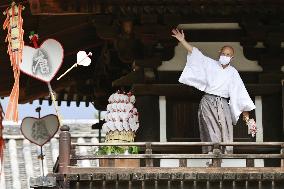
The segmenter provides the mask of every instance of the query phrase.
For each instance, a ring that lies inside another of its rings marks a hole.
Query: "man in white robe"
[[[201,142],[233,142],[233,124],[235,125],[239,118],[240,114],[243,114],[243,120],[249,120],[249,111],[255,109],[255,106],[249,95],[237,70],[229,64],[234,54],[234,49],[229,46],[222,47],[218,61],[215,60],[203,55],[197,48],[190,45],[185,39],[183,31],[179,31],[178,29],[172,29],[172,36],[179,40],[184,47],[188,50],[187,61],[186,65],[179,79],[179,82],[197,88],[197,89],[206,92],[202,99],[199,106],[198,116]],[[212,147],[203,147],[202,151],[205,153],[212,151]],[[225,150],[226,153],[232,153],[232,147],[227,147]]]

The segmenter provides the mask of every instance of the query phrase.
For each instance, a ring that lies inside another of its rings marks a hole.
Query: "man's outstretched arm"
[[[185,38],[183,30],[179,31],[178,29],[173,29],[172,32],[173,33],[172,36],[176,38],[179,42],[181,42],[184,47],[191,53],[193,49],[193,46],[190,45],[185,39]]]

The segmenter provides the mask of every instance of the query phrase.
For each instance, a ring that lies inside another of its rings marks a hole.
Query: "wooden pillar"
[[[283,141],[282,136],[283,129],[281,125],[283,124],[282,119],[283,114],[282,113],[282,104],[280,103],[282,99],[282,95],[279,91],[279,93],[272,94],[270,95],[262,96],[263,114],[263,124],[264,142],[269,141],[271,142],[276,141]],[[280,165],[280,160],[271,160],[269,159],[264,161],[265,163],[264,165],[267,167],[272,167],[276,166],[279,167]]]
[[[284,146],[282,143],[281,147],[280,154],[283,155],[284,155]],[[281,159],[281,168],[283,168],[284,170],[284,159]],[[284,156],[282,156],[282,157],[283,157]]]
[[[281,117],[282,105],[278,102],[282,100],[281,99],[280,94],[276,94],[274,95],[264,96],[263,99],[263,124],[264,142],[269,141],[282,141],[282,130],[283,130],[281,126],[282,124]],[[267,159],[265,160],[264,161],[264,166],[267,167],[280,166],[280,160],[278,159]]]
[[[59,173],[61,174],[65,174],[69,172],[68,167],[70,164],[70,158],[71,140],[71,135],[69,132],[70,129],[69,128],[67,125],[64,125],[60,128],[61,132],[59,136]]]
[[[282,140],[283,142],[284,134],[284,79],[281,81],[282,85],[282,118],[283,122],[282,133]]]
[[[136,141],[159,141],[160,139],[160,119],[159,114],[160,116],[159,109],[159,97],[157,96],[136,96],[136,101],[135,105],[137,108],[139,112],[139,120],[140,126],[138,130],[137,129],[137,134]]]

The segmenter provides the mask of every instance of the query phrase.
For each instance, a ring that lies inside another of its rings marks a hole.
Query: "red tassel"
[[[34,35],[31,40],[35,48],[38,48],[38,39],[36,35]]]

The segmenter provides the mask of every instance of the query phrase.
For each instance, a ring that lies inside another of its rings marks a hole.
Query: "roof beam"
[[[167,96],[178,97],[182,98],[189,97],[200,97],[202,93],[196,89],[195,88],[180,84],[134,84],[132,88],[133,93],[136,95],[148,95]],[[249,93],[254,96],[268,95],[277,93],[281,94],[281,87],[280,83],[278,84],[246,84],[246,87]]]

